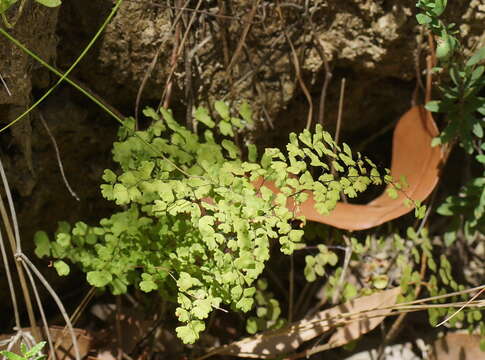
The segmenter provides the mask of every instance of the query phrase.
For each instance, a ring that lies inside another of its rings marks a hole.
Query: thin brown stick
[[[485,291],[485,289],[482,289],[476,293],[472,298],[465,303],[451,315],[444,320],[435,326],[438,327],[444,324],[450,320],[454,317],[466,307],[470,304],[479,296]]]
[[[288,321],[292,323],[293,316],[294,296],[294,260],[293,255],[290,255],[290,266],[289,277],[288,282],[289,280],[289,286],[288,317]]]
[[[5,230],[9,241],[12,253],[14,257],[21,252],[21,245],[15,211],[8,183],[1,159],[0,162],[0,173],[4,187],[11,212],[12,220],[15,230],[12,229],[4,203],[1,194],[0,197],[0,211]],[[33,306],[24,271],[22,267],[18,261],[14,261],[24,298],[28,316],[33,335],[36,341],[39,342],[41,338],[34,313]]]
[[[224,14],[209,12],[211,11],[193,9],[193,8],[184,7],[167,5],[156,3],[151,1],[141,0],[123,0],[126,2],[138,3],[142,3],[150,6],[158,8],[178,10],[186,12],[194,12],[202,15],[207,16],[241,22],[247,22],[242,18],[237,16],[233,16]],[[261,21],[257,21],[252,23],[257,25]]]
[[[322,40],[318,37],[316,31],[315,26],[310,16],[308,16],[308,21],[310,25],[311,34],[314,42],[317,45],[316,48],[319,55],[322,60],[324,66],[325,76],[322,87],[320,95],[319,104],[318,123],[322,125],[324,124],[325,116],[325,106],[327,93],[329,85],[333,76],[332,72],[325,53],[325,47]]]
[[[221,30],[220,33],[222,42],[222,46],[224,62],[225,67],[227,70],[230,62],[229,53],[228,41],[229,35],[225,20],[225,16],[227,12],[225,0],[218,0],[219,6],[219,14],[224,17],[217,18],[217,23],[218,23]]]
[[[305,322],[303,325],[295,324],[291,326],[292,332],[308,329],[314,327],[325,325],[338,326],[343,326],[364,319],[369,319],[379,317],[395,316],[404,313],[420,311],[426,310],[432,308],[462,307],[465,303],[465,307],[476,307],[480,308],[485,307],[485,300],[466,302],[459,302],[439,304],[421,304],[428,302],[464,294],[483,289],[485,289],[485,285],[475,288],[427,298],[399,304],[383,306],[359,311],[337,314],[329,318],[320,319],[313,321]],[[327,349],[328,345],[325,344],[296,354],[291,355],[284,359],[296,359],[306,357]],[[201,360],[222,353],[227,347],[227,345],[215,349],[195,360]],[[277,331],[283,333],[288,330],[285,328]],[[387,310],[387,312],[382,312],[382,310]],[[258,336],[265,336],[263,334]]]
[[[84,296],[80,303],[76,308],[69,318],[73,326],[77,323],[82,312],[85,308],[94,295],[96,287],[91,287],[91,288],[86,296]],[[54,345],[54,353],[61,346],[65,335],[69,332],[69,328],[66,324],[63,329],[61,334],[57,338]],[[49,354],[48,360],[50,360],[50,356]]]
[[[158,58],[166,42],[167,41],[177,25],[183,13],[182,11],[179,11],[177,15],[168,32],[166,33],[161,42],[143,78],[137,93],[137,96],[135,102],[135,131],[138,127],[138,118],[139,106],[141,99],[142,94],[150,76],[153,71],[155,66],[158,61]],[[167,88],[168,84],[171,84],[171,77],[168,78],[166,87]],[[187,0],[184,6],[184,9],[190,2],[190,0]],[[176,65],[176,60],[175,64],[171,64],[173,69]],[[179,52],[177,52],[177,57],[179,56]],[[164,93],[166,93],[166,88]]]
[[[14,312],[15,325],[17,329],[21,329],[21,325],[20,318],[18,304],[13,283],[12,275],[10,269],[6,251],[3,236],[0,230],[0,250],[2,257],[4,268],[6,275],[11,298]]]
[[[57,360],[56,352],[53,344],[52,337],[50,333],[49,327],[44,309],[39,294],[37,287],[30,270],[24,263],[22,263],[26,272],[32,288],[34,294],[34,298],[36,299],[38,309],[40,313],[42,322],[44,327],[45,333],[49,347],[51,351],[49,356],[52,356],[53,360]]]
[[[286,39],[290,46],[292,52],[293,62],[295,70],[296,75],[301,88],[308,102],[309,107],[305,129],[310,129],[312,121],[313,115],[313,103],[311,95],[302,78],[300,66],[297,54],[293,44],[290,38],[285,31]]]
[[[177,58],[180,56],[185,47],[186,42],[191,29],[196,17],[197,12],[194,12],[190,19],[179,46],[177,53]],[[159,106],[159,108],[162,104],[167,92],[167,87],[169,83],[170,83],[176,68],[177,64],[176,63],[171,66],[168,77],[167,78],[166,84],[164,88]],[[203,0],[199,0],[196,6],[196,10],[198,10],[202,4]]]
[[[16,24],[22,15],[25,7],[26,0],[21,0],[19,8],[16,14],[13,19],[14,20],[8,21],[4,12],[1,13],[3,19],[4,19],[6,27],[9,28],[14,28]]]
[[[43,115],[41,111],[39,111],[39,118],[45,129],[54,147],[56,155],[57,161],[61,174],[64,183],[66,187],[72,196],[78,201],[80,201],[80,199],[76,193],[74,192],[69,183],[66,177],[63,166],[61,158],[59,149],[56,141],[47,124]]]
[[[29,267],[39,280],[44,286],[54,300],[57,306],[69,329],[71,335],[71,339],[73,346],[76,360],[81,360],[78,344],[72,324],[68,316],[64,306],[61,301],[59,297],[51,286],[36,267],[33,264],[23,253],[16,253],[16,261],[20,262]]]
[[[122,305],[120,295],[116,296],[116,304],[115,325],[116,329],[117,347],[117,360],[122,360],[123,348],[123,339],[121,325],[122,309]]]
[[[415,87],[413,93],[411,104],[413,107],[419,103],[418,98],[419,89],[425,92],[425,89],[421,77],[421,72],[420,63],[422,44],[422,40],[424,33],[424,26],[421,26],[420,30],[420,34],[418,36],[417,44],[415,52],[415,59],[414,57],[415,65],[415,72],[416,78]]]
[[[379,346],[377,360],[381,360],[384,355],[385,347],[397,337],[402,328],[402,324],[403,324],[407,314],[406,312],[400,314],[394,322]],[[421,258],[420,279],[421,280],[417,285],[414,294],[415,298],[417,298],[421,291],[424,277],[426,272],[427,256],[423,253]]]
[[[296,75],[300,86],[309,104],[309,108],[306,125],[305,129],[310,129],[313,117],[313,103],[311,95],[304,82],[301,75],[301,70],[299,61],[298,56],[292,41],[285,26],[284,20],[283,13],[280,6],[280,2],[278,1],[276,10],[283,26],[283,33],[289,46],[290,46]]]
[[[337,144],[339,143],[341,128],[342,123],[343,107],[345,92],[346,78],[343,78],[341,81],[340,93],[339,100],[338,112],[336,128],[335,137],[335,143]]]
[[[6,91],[9,96],[12,96],[12,92],[11,94],[10,90],[0,72],[0,81],[4,87]]]
[[[174,40],[174,44],[172,49],[172,53],[170,59],[170,66],[173,66],[177,61],[177,53],[179,45],[180,40],[181,26],[180,22],[177,22],[177,24],[175,28]],[[164,100],[163,107],[167,109],[170,105],[173,83],[171,80],[170,82],[167,86],[167,92]]]
[[[248,34],[252,24],[252,20],[254,19],[258,5],[259,5],[259,0],[256,0],[253,4],[253,5],[247,17],[247,22],[245,26],[242,34],[235,51],[228,66],[225,72],[229,75],[233,66],[235,65],[239,57]]]
[[[332,302],[333,304],[337,304],[340,300],[342,295],[341,291],[344,285],[345,278],[348,270],[352,254],[352,248],[351,243],[347,236],[343,236],[346,246],[344,261],[342,268],[342,270],[339,281],[336,286],[332,297]]]

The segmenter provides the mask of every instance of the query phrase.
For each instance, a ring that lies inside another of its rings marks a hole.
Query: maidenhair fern
[[[176,314],[182,325],[176,329],[178,336],[186,343],[194,343],[205,328],[204,321],[213,310],[226,306],[245,312],[252,309],[258,289],[254,286],[270,256],[270,242],[278,241],[281,252],[289,254],[302,247],[303,229],[293,221],[299,205],[308,198],[308,191],[313,191],[317,211],[327,215],[335,206],[342,192],[351,198],[364,191],[371,184],[379,184],[390,175],[381,176],[373,163],[359,154],[354,154],[345,143],[341,148],[319,124],[313,132],[306,130],[299,134],[291,134],[285,153],[276,148],[269,148],[259,157],[254,144],[247,147],[247,160],[243,160],[241,151],[230,138],[237,129],[249,125],[251,113],[247,105],[241,106],[238,117],[232,116],[226,103],[218,102],[214,105],[220,120],[216,123],[205,108],[198,108],[194,115],[200,126],[201,135],[195,134],[176,122],[169,110],[161,109],[160,113],[148,108],[143,113],[154,121],[145,131],[134,131],[134,120],[129,118],[119,132],[119,141],[113,144],[113,157],[120,169],[105,170],[101,190],[104,197],[120,206],[120,211],[92,227],[80,221],[71,228],[63,222],[52,242],[43,231],[36,235],[37,253],[59,259],[54,263],[60,275],[68,274],[69,268],[62,258],[78,264],[87,275],[87,282],[96,287],[108,287],[114,295],[124,293],[131,284],[146,292],[159,291],[163,297],[178,303]],[[271,180],[281,191],[277,194],[263,184],[256,187],[257,180]]]

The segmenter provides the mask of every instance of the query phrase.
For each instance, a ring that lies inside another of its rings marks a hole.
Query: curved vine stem
[[[74,62],[65,73],[60,75],[60,79],[32,105],[15,119],[0,129],[0,133],[4,131],[22,119],[34,109],[48,96],[61,84],[80,62],[91,48],[104,30],[113,17],[120,6],[123,0],[118,0],[108,16],[85,48]],[[4,29],[0,27],[0,34],[2,35],[44,66],[50,70],[53,68],[21,43]]]

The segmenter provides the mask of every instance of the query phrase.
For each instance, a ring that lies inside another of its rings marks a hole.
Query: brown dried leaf
[[[214,350],[210,354],[223,354],[249,358],[271,358],[280,354],[284,354],[294,351],[303,343],[313,339],[332,329],[339,327],[330,340],[334,343],[344,344],[359,337],[375,328],[385,317],[389,310],[382,310],[382,308],[394,305],[401,289],[398,287],[355,299],[348,302],[320,312],[313,316],[294,323],[287,327],[275,331],[265,332],[233,343]]]
[[[322,223],[346,230],[362,230],[371,228],[397,218],[413,210],[413,206],[406,206],[404,202],[407,198],[421,202],[426,199],[438,183],[440,171],[444,158],[443,149],[439,147],[431,147],[431,142],[439,133],[431,114],[421,106],[414,106],[400,118],[393,134],[393,144],[391,168],[391,175],[397,180],[404,176],[409,186],[403,192],[399,191],[396,199],[390,198],[385,191],[370,203],[362,205],[339,202],[334,210],[328,215],[322,215],[316,210],[313,194],[309,192],[309,199],[299,206],[296,216],[304,216],[308,220]],[[264,185],[276,192],[280,192],[271,181],[264,181]],[[262,185],[263,179],[259,179],[257,185]]]
[[[389,311],[387,308],[382,310],[374,310],[365,313],[363,317],[351,322],[344,326],[338,328],[336,332],[332,335],[327,344],[318,350],[322,351],[341,346],[358,339],[363,335],[371,331],[379,325],[385,318]],[[349,312],[364,311],[370,309],[388,307],[394,305],[400,292],[400,287],[396,287],[382,292],[376,293],[370,296],[357,299],[353,309],[349,309]]]

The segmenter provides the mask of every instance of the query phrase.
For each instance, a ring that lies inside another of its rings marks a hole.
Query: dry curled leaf
[[[431,142],[434,137],[438,136],[439,132],[430,112],[426,110],[421,106],[414,106],[403,115],[398,122],[393,135],[393,142],[391,168],[391,174],[394,179],[405,177],[408,185],[404,191],[399,191],[396,199],[388,196],[386,191],[368,204],[354,204],[339,202],[333,211],[328,215],[321,215],[315,208],[315,202],[311,192],[308,199],[297,208],[296,216],[304,216],[308,220],[323,223],[339,228],[353,231],[368,229],[397,218],[413,210],[413,206],[404,204],[405,199],[410,199],[421,202],[429,196],[438,182],[441,167],[444,160],[443,148],[438,147],[432,147]],[[275,192],[279,192],[272,182],[266,180],[264,184]]]
[[[282,329],[263,333],[240,340],[212,351],[209,355],[222,354],[250,358],[272,358],[277,355],[286,354],[295,350],[304,343],[315,338],[332,329],[336,329],[329,342],[330,347],[340,346],[359,337],[375,328],[378,324],[382,322],[389,311],[384,308],[394,305],[400,292],[400,287],[375,293],[371,295],[358,298],[326,310],[319,312],[313,316],[305,318]]]

